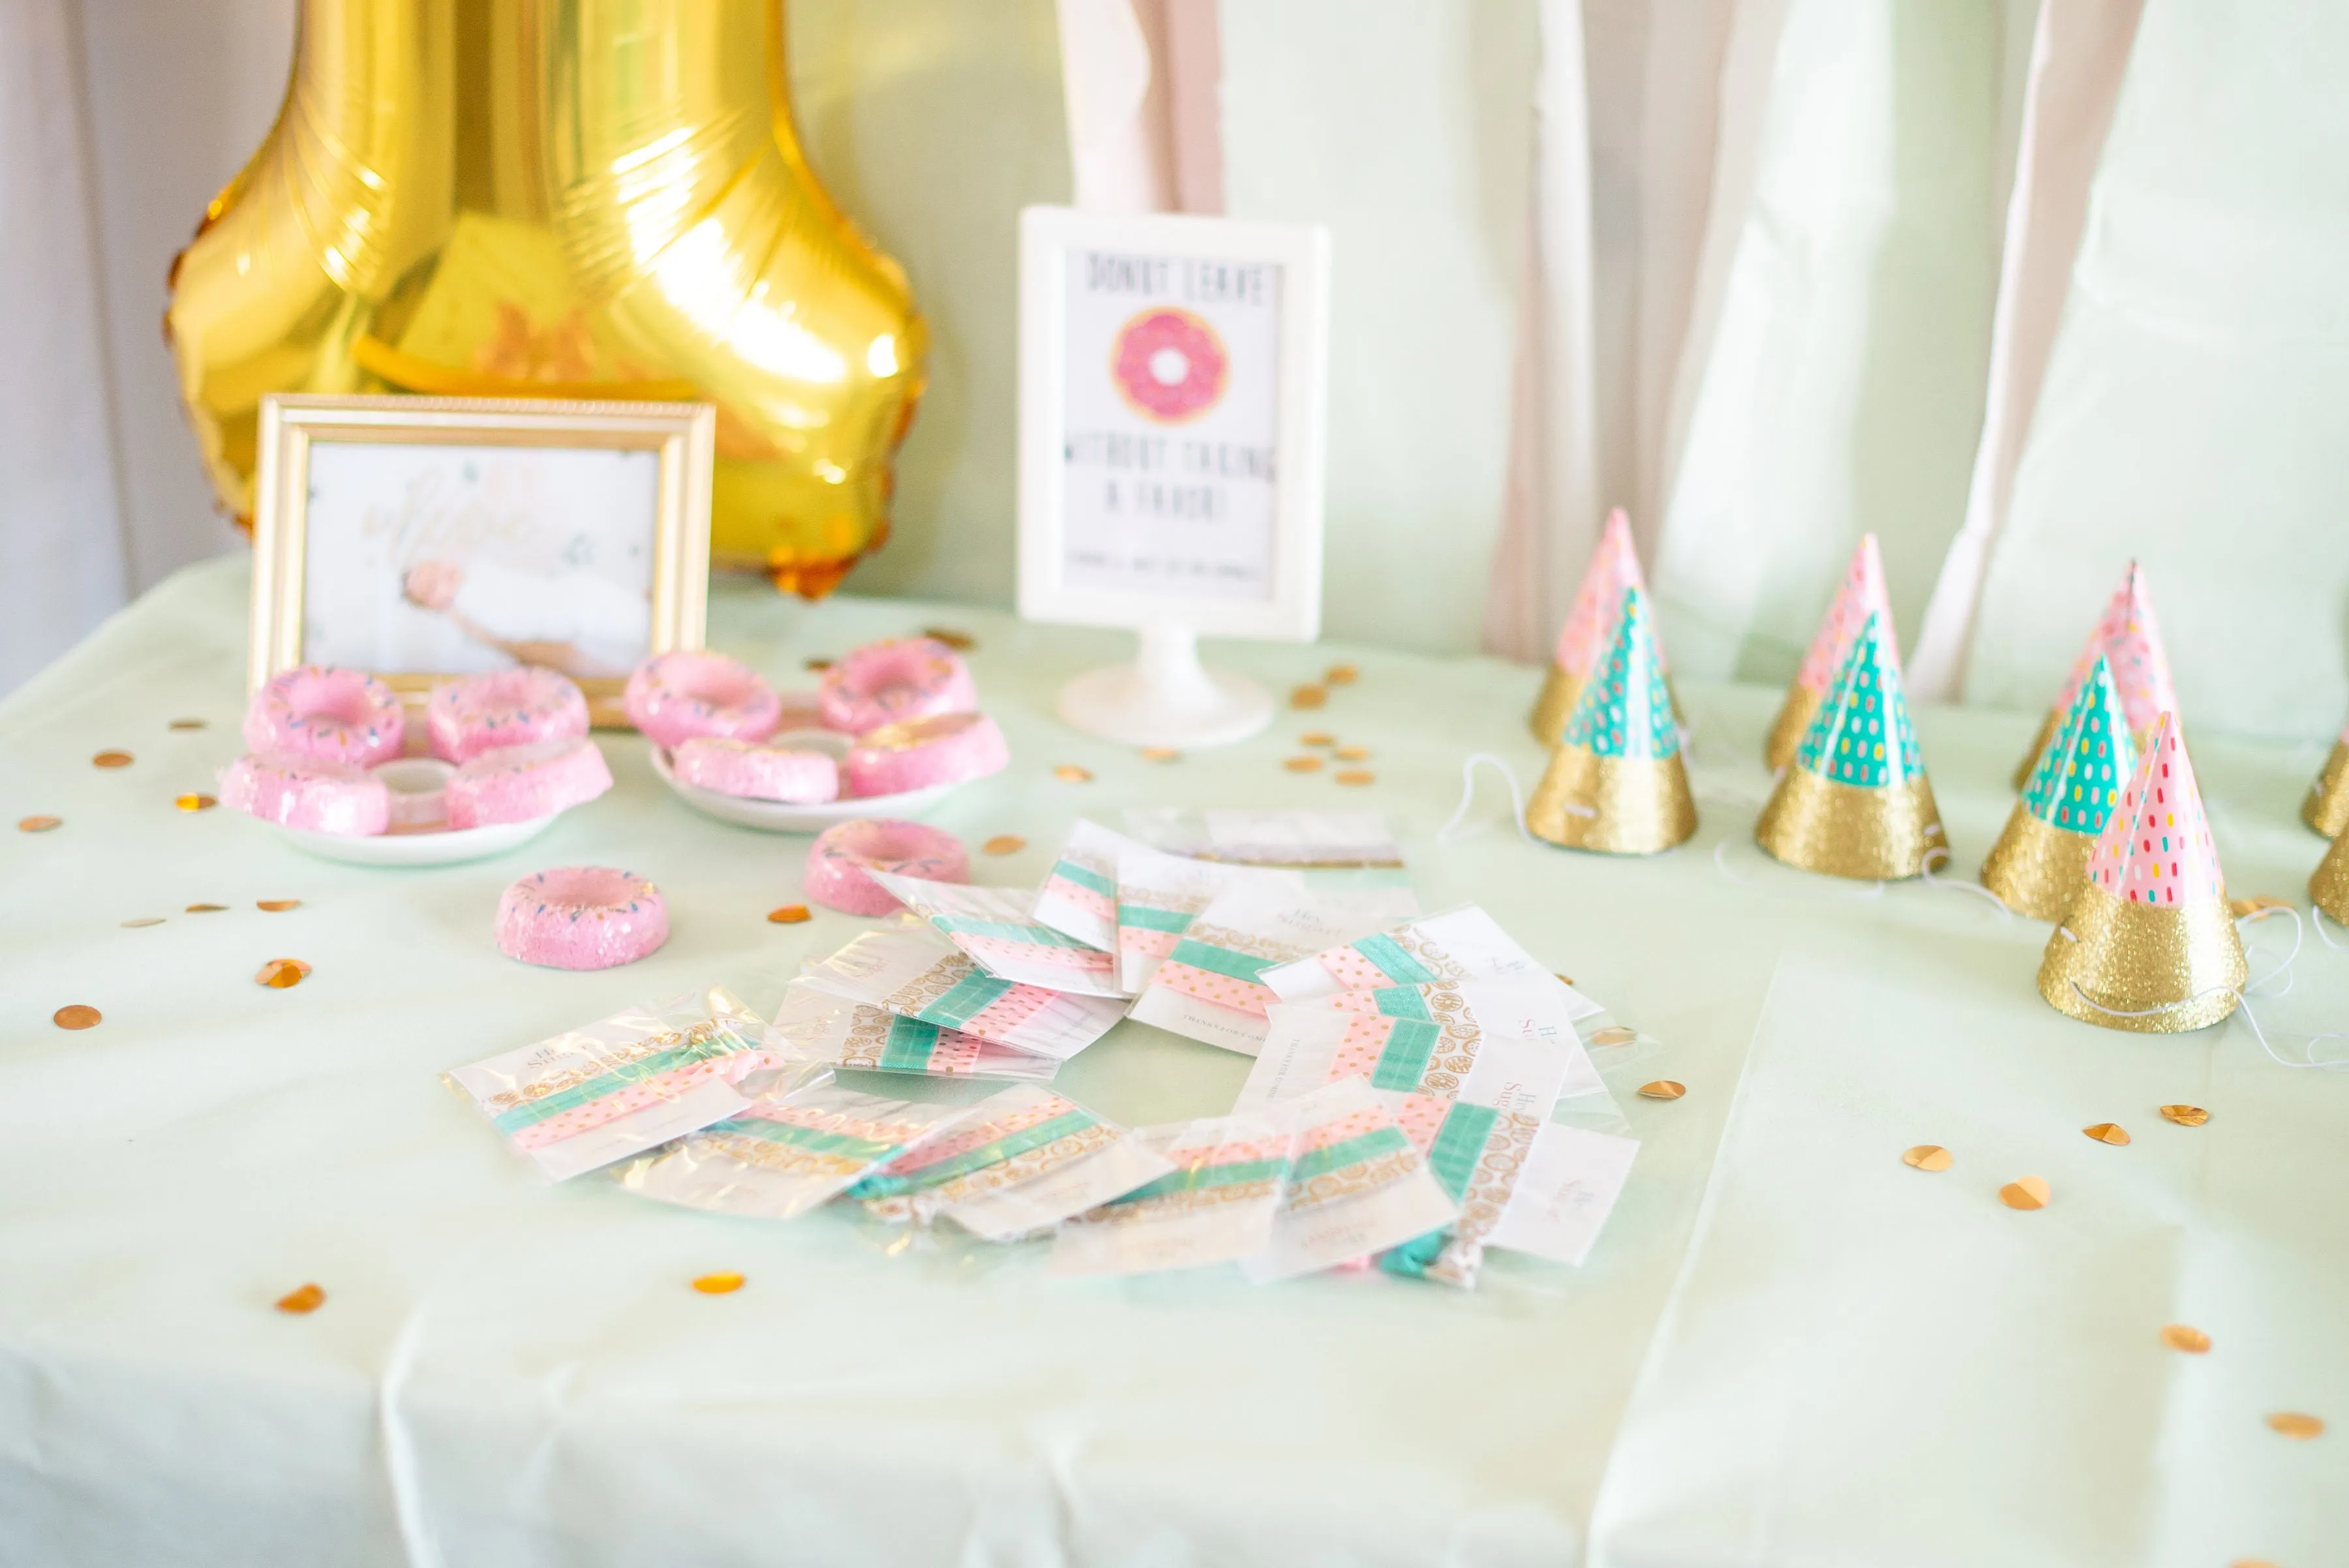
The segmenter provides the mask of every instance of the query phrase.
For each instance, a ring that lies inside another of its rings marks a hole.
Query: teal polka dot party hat
[[[1982,867],[1982,881],[2013,910],[2042,919],[2060,920],[2080,886],[2097,836],[2104,833],[2137,763],[2124,704],[2107,659],[2100,653],[2079,685],[2055,739],[2042,753],[2032,778]]]
[[[1651,854],[1684,841],[1695,830],[1696,817],[1682,755],[1681,737],[1651,607],[1643,588],[1635,583],[1624,590],[1613,613],[1611,632],[1586,678],[1526,815],[1528,831],[1562,846],[1619,854]]]

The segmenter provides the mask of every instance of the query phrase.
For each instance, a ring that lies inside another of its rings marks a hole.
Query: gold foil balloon
[[[892,457],[920,393],[926,334],[901,270],[842,215],[808,169],[791,121],[779,0],[302,0],[292,79],[275,125],[254,158],[211,205],[174,269],[168,324],[186,405],[222,505],[249,524],[259,400],[269,391],[709,400],[719,410],[713,524],[715,564],[768,571],[780,587],[816,597],[886,536]]]

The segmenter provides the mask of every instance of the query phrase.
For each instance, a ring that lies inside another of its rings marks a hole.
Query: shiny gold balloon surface
[[[715,564],[768,571],[781,587],[816,597],[886,536],[892,456],[920,394],[926,333],[901,271],[840,213],[809,171],[791,122],[779,0],[302,0],[292,78],[275,125],[254,158],[207,209],[196,237],[174,265],[168,323],[187,408],[222,503],[249,523],[259,400],[268,391],[709,400],[719,409],[712,533]]]

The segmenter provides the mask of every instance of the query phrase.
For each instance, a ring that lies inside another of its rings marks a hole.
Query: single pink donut
[[[674,776],[680,781],[730,796],[799,804],[822,804],[838,798],[840,768],[833,757],[823,752],[713,737],[693,737],[679,744],[671,754]]]
[[[847,755],[845,772],[850,794],[860,797],[886,795],[937,784],[964,782],[998,772],[1009,763],[1008,745],[993,720],[979,712],[958,712],[935,715],[885,725],[861,735]]]
[[[897,910],[901,904],[865,874],[870,869],[936,881],[962,883],[968,881],[967,851],[961,842],[950,834],[906,819],[864,818],[840,823],[819,835],[812,845],[803,877],[802,896],[827,908],[860,916],[883,916]]]
[[[658,950],[668,938],[668,925],[664,900],[654,884],[630,872],[593,867],[552,868],[519,878],[502,892],[495,932],[500,950],[509,957],[531,964],[571,970],[604,969],[635,961]]]
[[[613,780],[605,758],[593,741],[583,737],[546,741],[484,752],[460,767],[443,787],[444,811],[450,829],[535,820],[595,798],[612,787]]]
[[[282,751],[241,756],[222,774],[220,800],[229,807],[285,826],[342,836],[362,836],[384,834],[389,822],[390,794],[384,782],[360,765],[326,757]]]
[[[750,669],[723,655],[703,651],[677,651],[650,658],[631,675],[624,694],[624,707],[629,721],[656,744],[672,748],[697,735],[762,742],[776,732],[781,722],[781,701],[770,684]]]
[[[256,753],[290,753],[327,758],[367,767],[398,757],[404,749],[405,723],[400,699],[388,685],[358,670],[305,664],[274,676],[253,694],[243,725],[243,735],[250,751]]]
[[[572,680],[554,670],[526,666],[450,680],[433,688],[427,703],[428,728],[432,752],[444,760],[461,764],[487,751],[552,740],[585,737],[590,730],[589,710],[584,693]]]
[[[889,723],[941,713],[967,711],[977,708],[976,688],[966,663],[953,649],[934,638],[919,637],[879,641],[856,649],[824,671],[818,693],[823,725],[856,735]]]

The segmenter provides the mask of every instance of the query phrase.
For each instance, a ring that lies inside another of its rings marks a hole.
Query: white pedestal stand
[[[1258,732],[1269,723],[1275,711],[1272,696],[1253,681],[1231,672],[1207,670],[1199,661],[1195,635],[1189,628],[1157,624],[1142,627],[1137,661],[1092,670],[1064,686],[1056,705],[1062,720],[1081,731],[1129,744],[1197,749],[1236,742]]]

